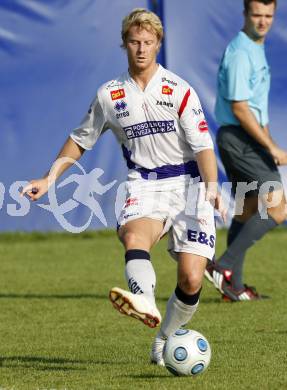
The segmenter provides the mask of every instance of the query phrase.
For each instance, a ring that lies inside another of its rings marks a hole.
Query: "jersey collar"
[[[163,71],[164,68],[159,64],[158,63],[158,68],[148,83],[144,91],[143,91],[135,81],[130,75],[128,71],[126,74],[126,77],[127,81],[131,84],[139,91],[143,93],[149,92],[152,88],[153,90],[154,85],[158,83],[158,80],[162,77]]]

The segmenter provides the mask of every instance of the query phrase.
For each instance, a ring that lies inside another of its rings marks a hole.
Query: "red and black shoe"
[[[224,292],[224,288],[227,286],[231,286],[231,282],[232,272],[231,270],[222,268],[220,266],[216,266],[213,272],[213,282],[215,287],[222,293]]]
[[[213,284],[213,275],[214,263],[216,262],[209,260],[207,262],[206,268],[204,274],[205,278],[211,283]]]
[[[251,301],[265,299],[271,298],[270,297],[266,295],[262,295],[258,293],[255,287],[244,284],[244,288],[240,290],[235,290],[230,286],[232,285],[225,285],[223,289],[222,299],[227,302],[246,301]]]
[[[231,270],[222,268],[217,262],[213,261],[209,261],[206,267],[205,274],[204,274],[207,279],[214,284],[215,288],[221,292],[223,295],[224,291],[223,289],[225,285],[230,286],[231,286],[231,282],[232,272]]]

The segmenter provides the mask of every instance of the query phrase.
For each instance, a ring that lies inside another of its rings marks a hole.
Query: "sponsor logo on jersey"
[[[164,83],[165,82],[174,86],[177,86],[177,83],[172,80],[167,79],[166,77],[162,77],[162,82]]]
[[[116,102],[115,106],[114,107],[115,110],[119,112],[124,111],[127,107],[127,103],[125,101],[121,100],[120,102]]]
[[[138,205],[138,198],[128,198],[125,203],[125,206],[124,207],[126,208],[131,206]]]
[[[164,106],[168,107],[173,108],[173,103],[164,101],[160,101],[158,99],[156,105]]]
[[[193,113],[197,116],[201,114],[203,114],[203,113],[202,109],[192,109]]]
[[[163,86],[162,87],[162,94],[167,95],[172,95],[173,93],[173,89],[168,86],[169,85],[165,85]]]
[[[117,101],[114,107],[114,108],[118,113],[116,114],[116,118],[119,119],[124,117],[128,117],[129,115],[129,111],[125,111],[127,107],[127,103],[125,101],[121,100],[122,101]]]
[[[112,100],[114,100],[121,99],[125,97],[125,93],[124,89],[117,89],[119,90],[115,90],[110,92]]]
[[[130,219],[128,218],[134,217],[140,215],[140,213],[138,212],[134,213],[131,213],[125,214],[123,218],[126,219]]]
[[[174,123],[174,120],[170,120],[166,121],[150,121],[136,124],[131,126],[125,127],[123,129],[125,132],[128,139],[138,138],[141,137],[145,136],[165,133],[174,132],[176,131]]]
[[[208,246],[211,248],[214,248],[216,239],[214,235],[209,235],[205,232],[203,231],[191,230],[187,230],[187,237],[189,241],[193,242],[197,242],[200,244]]]
[[[118,119],[128,117],[130,115],[128,111],[124,111],[126,112],[118,113],[116,115],[117,120]]]
[[[202,132],[207,132],[209,130],[208,127],[206,120],[202,120],[198,123],[198,127],[197,125],[199,131]]]
[[[106,89],[108,90],[112,88],[119,88],[125,84],[122,81],[118,80],[111,80],[111,82],[110,82],[106,85]]]

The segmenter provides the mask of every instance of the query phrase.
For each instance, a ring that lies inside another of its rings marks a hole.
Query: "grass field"
[[[222,303],[219,295],[209,283],[205,281],[200,307],[189,327],[200,331],[209,339],[212,349],[212,359],[209,369],[201,376],[194,378],[175,378],[164,368],[149,365],[150,346],[155,332],[132,319],[122,316],[113,309],[107,297],[109,289],[115,285],[124,287],[124,273],[123,251],[113,232],[86,233],[81,235],[54,234],[0,234],[0,301],[1,307],[0,336],[0,389],[27,390],[45,389],[64,390],[117,389],[217,389],[221,390],[230,389],[287,389],[287,316],[286,293],[286,253],[287,229],[271,232],[249,252],[245,271],[247,283],[256,285],[260,292],[270,295],[273,299],[255,302]],[[175,286],[175,264],[166,253],[164,240],[152,252],[154,265],[158,276],[157,293],[158,306],[163,313],[168,298]],[[225,244],[225,231],[218,233],[218,254],[223,251]]]

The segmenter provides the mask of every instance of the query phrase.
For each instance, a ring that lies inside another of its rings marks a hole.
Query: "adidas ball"
[[[178,329],[175,333],[168,338],[164,347],[163,356],[166,368],[173,374],[177,376],[193,376],[202,373],[209,365],[211,357],[211,348],[206,338],[197,331],[185,329]]]

